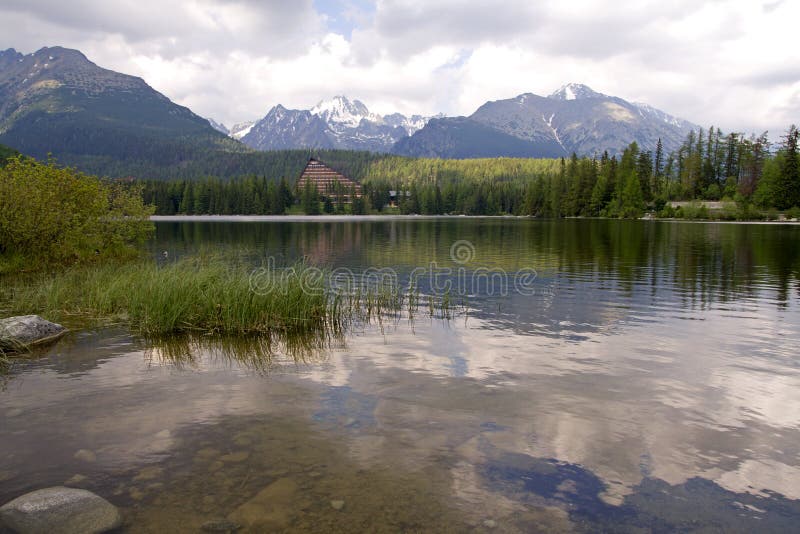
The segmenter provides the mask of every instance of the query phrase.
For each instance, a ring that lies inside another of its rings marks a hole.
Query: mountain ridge
[[[151,161],[158,165],[179,165],[193,154],[214,149],[244,150],[188,108],[174,103],[168,98],[148,85],[142,78],[119,73],[97,66],[79,51],[60,47],[46,47],[25,56],[11,48],[0,53],[0,142],[36,158],[44,158],[51,154],[64,164],[85,164],[87,160],[116,162],[134,159]]]
[[[583,84],[566,84],[546,98],[532,93],[524,93],[512,98],[486,102],[466,119],[490,128],[484,135],[509,135],[540,148],[531,150],[532,157],[549,157],[568,156],[575,153],[581,156],[596,156],[606,152],[617,155],[626,146],[635,140],[644,150],[654,150],[660,138],[665,151],[677,150],[689,131],[699,127],[648,105],[631,103],[621,98],[602,94]],[[447,146],[456,146],[464,142],[459,136],[466,132],[464,119],[449,119],[437,124],[435,131],[427,126],[414,134],[412,139],[396,146],[396,154],[407,155],[460,158],[458,150],[449,150]],[[506,151],[499,150],[493,155],[506,157]]]

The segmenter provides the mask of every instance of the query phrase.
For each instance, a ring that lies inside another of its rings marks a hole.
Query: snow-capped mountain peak
[[[381,116],[370,113],[367,107],[361,101],[357,100],[350,101],[346,96],[338,95],[329,100],[325,100],[321,101],[309,111],[313,114],[317,115],[329,124],[335,123],[354,128],[358,126],[363,118],[375,122],[381,122]]]
[[[345,96],[339,95],[327,100],[323,100],[311,109],[304,110],[288,109],[281,105],[276,105],[241,138],[244,143],[253,148],[264,150],[299,147],[334,148],[380,152],[388,152],[400,138],[411,136],[426,125],[430,118],[417,115],[407,117],[399,113],[394,113],[384,116],[370,112],[366,105],[358,100],[350,100]]]
[[[604,97],[604,95],[593,90],[586,85],[574,83],[570,83],[563,86],[549,96],[549,98],[565,101],[569,101],[573,100]]]

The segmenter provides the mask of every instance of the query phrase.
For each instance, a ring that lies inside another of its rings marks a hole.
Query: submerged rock
[[[86,462],[92,463],[96,461],[97,459],[96,453],[90,450],[86,449],[79,449],[73,456],[75,459]]]
[[[85,483],[89,479],[85,475],[79,474],[74,474],[71,478],[64,482],[64,486],[79,486]]]
[[[331,503],[332,508],[333,508],[338,511],[343,509],[345,505],[345,501],[343,500],[332,500]]]
[[[222,462],[236,463],[244,461],[250,457],[250,453],[245,451],[239,451],[241,452],[232,453],[221,456],[220,459]]]
[[[241,528],[237,523],[224,518],[222,519],[216,519],[205,522],[201,527],[202,530],[208,532],[216,532],[231,533],[235,532]]]
[[[292,514],[296,512],[297,506],[296,500],[298,489],[297,485],[292,479],[284,478],[272,483],[231,513],[227,519],[242,526],[247,532],[260,532],[284,529],[289,525]]]
[[[0,507],[0,520],[4,525],[21,534],[51,533],[56,532],[62,534],[90,534],[101,533],[119,527],[121,523],[121,517],[117,508],[106,500],[87,490],[62,487],[53,487],[35,491],[21,496]]]
[[[28,315],[0,319],[0,348],[13,350],[31,346],[39,345],[54,341],[64,335],[68,331],[63,326],[47,321],[36,315]]]
[[[163,468],[156,466],[149,466],[151,467],[146,467],[139,471],[139,473],[132,479],[136,482],[155,480],[162,476],[164,471]]]

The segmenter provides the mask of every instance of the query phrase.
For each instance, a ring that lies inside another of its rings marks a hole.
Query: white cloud
[[[718,0],[664,2],[660,0],[619,1],[575,0],[571,2],[515,0],[500,3],[486,0],[378,0],[372,10],[359,10],[358,16],[343,12],[335,32],[326,26],[332,15],[320,15],[311,0],[297,2],[241,0],[122,1],[80,0],[67,4],[42,0],[6,0],[0,8],[0,46],[31,52],[42,46],[58,44],[79,49],[99,65],[140,76],[171,98],[201,114],[229,123],[263,116],[273,104],[307,108],[320,99],[339,93],[361,99],[378,112],[471,114],[481,103],[527,92],[546,94],[568,81],[583,82],[602,92],[648,103],[703,125],[715,124],[727,130],[770,131],[776,140],[790,122],[800,122],[800,49],[792,41],[800,5],[790,1]],[[350,33],[341,21],[353,21]]]

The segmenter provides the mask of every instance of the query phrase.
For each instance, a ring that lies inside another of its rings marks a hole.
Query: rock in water
[[[298,509],[297,497],[298,489],[297,484],[289,478],[283,478],[274,482],[262,490],[252,498],[240,506],[229,515],[227,519],[243,527],[245,532],[269,532],[283,530],[289,525],[291,517]]]
[[[0,519],[4,525],[21,534],[41,534],[57,532],[61,534],[90,534],[101,533],[119,527],[121,523],[121,516],[117,508],[101,497],[86,490],[62,487],[53,487],[32,492],[19,497],[0,507]]]
[[[226,519],[216,519],[205,522],[201,527],[201,530],[207,532],[234,533],[242,527],[236,523]]]
[[[95,462],[97,460],[96,453],[90,450],[86,449],[81,449],[76,452],[73,457],[78,460],[91,463]]]
[[[63,326],[47,321],[36,315],[28,315],[0,319],[0,347],[5,346],[9,349],[43,344],[56,340],[66,333],[67,330]]]

